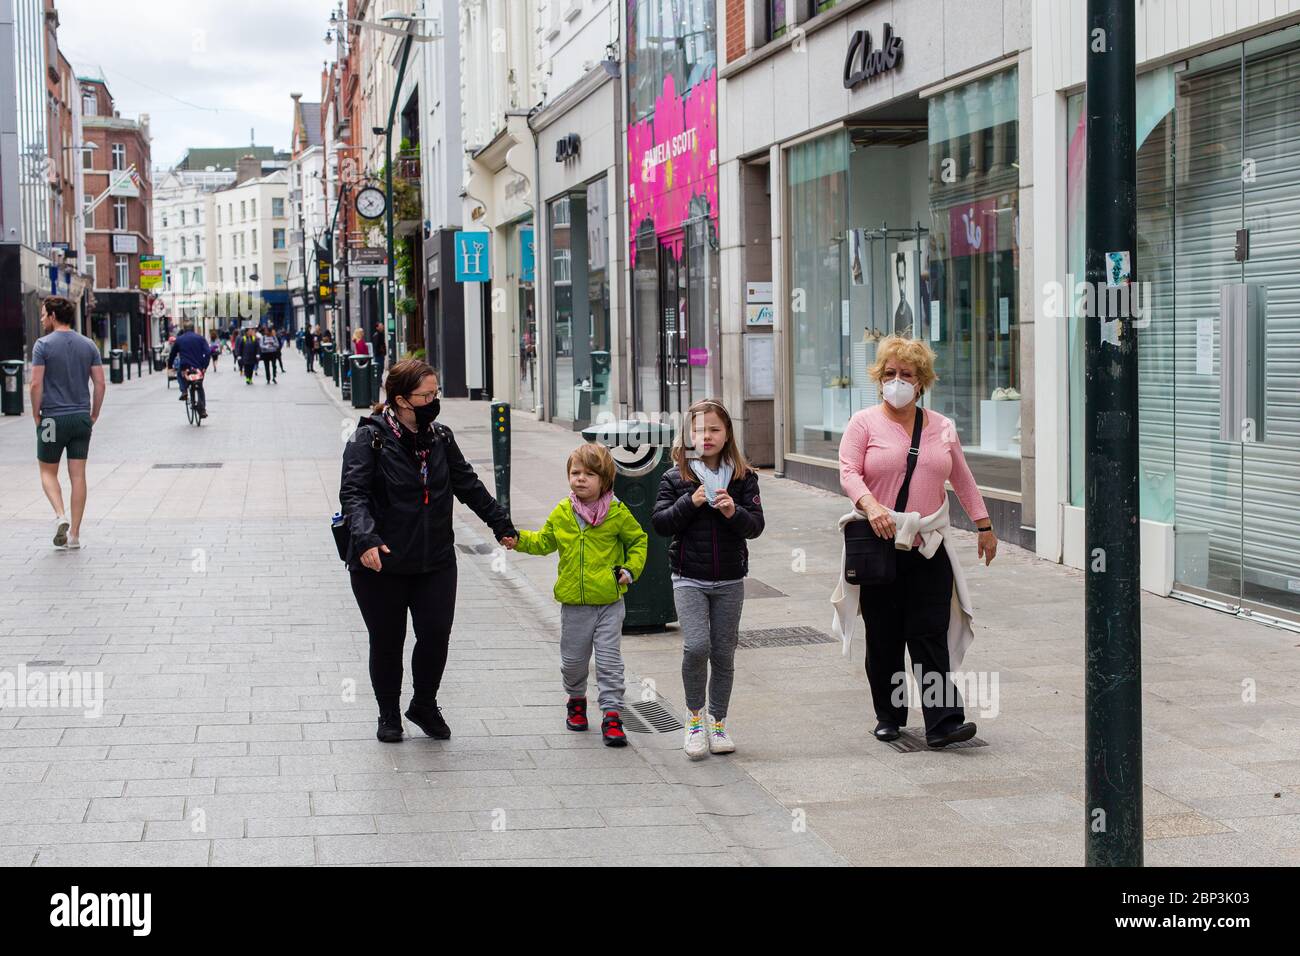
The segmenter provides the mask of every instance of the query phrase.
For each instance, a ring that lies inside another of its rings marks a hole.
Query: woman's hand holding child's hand
[[[505,536],[500,539],[500,544],[505,548],[509,550],[515,550],[517,543],[517,538],[510,536]]]

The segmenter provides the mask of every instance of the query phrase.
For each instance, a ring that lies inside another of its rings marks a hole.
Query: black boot
[[[406,712],[406,717],[419,727],[426,735],[435,739],[444,740],[451,738],[451,730],[443,718],[435,700],[429,703],[421,702],[413,698]]]
[[[381,707],[378,719],[378,725],[376,735],[379,741],[387,743],[401,742],[403,735],[400,708],[396,705]]]

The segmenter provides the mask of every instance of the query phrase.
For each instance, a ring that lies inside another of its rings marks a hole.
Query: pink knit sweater
[[[839,449],[841,488],[854,504],[868,491],[886,508],[893,508],[903,481],[911,438],[911,432],[887,417],[880,405],[858,411],[852,416],[843,435]],[[946,497],[945,481],[950,481],[958,498],[971,520],[977,523],[988,517],[988,511],[965,459],[955,427],[951,421],[939,413],[926,409],[919,457],[910,487],[907,509],[925,516],[938,510]]]

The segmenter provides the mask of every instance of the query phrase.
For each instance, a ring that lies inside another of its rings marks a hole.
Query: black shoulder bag
[[[846,582],[860,586],[874,586],[891,584],[896,580],[897,559],[894,538],[887,539],[877,536],[869,521],[860,519],[848,522],[843,529],[845,544],[845,561],[844,574]],[[923,412],[918,408],[903,482],[900,488],[894,510],[901,513],[906,508],[911,480],[919,457],[923,419]]]

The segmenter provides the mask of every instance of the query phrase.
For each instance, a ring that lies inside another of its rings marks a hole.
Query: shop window
[[[924,301],[917,303],[927,314],[917,329],[935,351],[938,382],[929,397],[929,405],[953,421],[976,481],[983,486],[1020,491],[1021,379],[1019,308],[1019,195],[1017,74],[1011,69],[938,94],[928,101],[930,230],[920,269],[925,275]]]
[[[650,115],[668,77],[672,78],[676,95],[680,97],[711,74],[716,66],[716,4],[710,0],[631,0],[628,4],[628,76],[630,121],[635,122]]]

